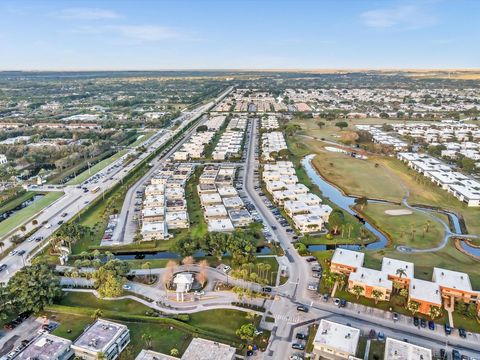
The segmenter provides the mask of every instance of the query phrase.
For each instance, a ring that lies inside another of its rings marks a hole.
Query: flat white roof
[[[110,345],[114,341],[126,330],[128,330],[127,326],[110,321],[98,319],[83,332],[73,345],[76,347],[85,349],[96,352],[104,352]]]
[[[388,337],[386,340],[385,349],[385,353],[384,360],[432,360],[432,351],[433,350],[416,345]]]
[[[362,267],[358,267],[355,272],[351,272],[349,276],[349,280],[355,281],[366,285],[385,288],[392,289],[392,281],[388,279],[388,274],[381,271]]]
[[[213,232],[215,231],[220,232],[233,231],[234,227],[230,219],[228,218],[222,218],[220,219],[210,219],[208,222],[208,231]]]
[[[357,348],[360,335],[360,330],[352,327],[322,319],[314,339],[314,346],[317,344],[323,344],[328,346],[349,353],[347,354],[355,355]]]
[[[409,295],[411,299],[416,300],[428,302],[436,305],[441,306],[442,302],[440,290],[439,285],[433,282],[413,278],[410,280],[409,291]]]
[[[414,277],[414,264],[412,263],[400,260],[384,257],[382,261],[382,271],[388,275],[400,277],[400,276],[397,272],[398,269],[403,269],[407,275],[402,275],[403,278],[408,278],[410,279]]]
[[[471,281],[470,283],[469,275],[465,273],[434,267],[433,272],[432,280],[441,286],[453,289],[459,289],[457,290],[467,291],[471,292],[472,290]]]
[[[335,251],[331,261],[333,263],[355,267],[357,268],[362,267],[364,259],[364,253],[359,252],[341,248],[337,248]]]

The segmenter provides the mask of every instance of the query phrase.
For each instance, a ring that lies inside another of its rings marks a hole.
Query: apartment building
[[[39,360],[69,360],[73,358],[74,354],[71,348],[72,341],[47,333],[38,336],[28,343],[24,349],[9,359],[22,360],[30,360],[34,359]]]
[[[351,360],[356,359],[356,354],[360,337],[360,330],[352,327],[337,323],[328,320],[322,319],[317,330],[313,343],[313,350],[312,352],[315,360],[321,359],[338,360],[347,359]]]
[[[432,350],[430,349],[407,342],[388,337],[386,340],[385,345],[384,360],[433,360]]]
[[[71,347],[74,352],[76,357],[86,360],[95,360],[100,358],[101,354],[103,354],[107,360],[115,360],[130,342],[130,333],[128,327],[122,324],[102,319],[98,319],[86,329],[74,343]]]

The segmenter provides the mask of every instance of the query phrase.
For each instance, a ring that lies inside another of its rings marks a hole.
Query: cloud
[[[117,19],[122,17],[122,15],[114,11],[106,9],[96,8],[85,8],[67,8],[59,11],[53,14],[56,18],[57,17],[64,19],[92,20],[108,20]]]
[[[175,38],[179,38],[181,35],[177,32],[167,27],[154,25],[120,25],[118,26],[108,26],[107,28],[125,37],[136,40],[153,42],[158,41]]]
[[[369,27],[376,28],[392,28],[394,27],[404,29],[413,29],[431,26],[437,22],[437,18],[418,5],[403,5],[395,7],[389,8],[375,9],[363,12],[360,16],[364,24]]]
[[[90,25],[86,26],[81,26],[72,31],[81,34],[109,34],[120,37],[141,42],[156,42],[171,39],[177,39],[184,38],[183,34],[175,30],[165,26],[155,25]]]

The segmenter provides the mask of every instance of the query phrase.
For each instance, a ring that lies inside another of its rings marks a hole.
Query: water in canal
[[[14,208],[1,214],[0,215],[0,222],[1,222],[9,218],[19,211],[34,203],[36,201],[44,196],[44,194],[37,194],[30,198],[30,199],[23,202]]]

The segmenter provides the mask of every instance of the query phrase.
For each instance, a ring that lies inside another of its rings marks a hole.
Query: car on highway
[[[56,224],[61,225],[63,224],[63,220],[59,220],[61,221],[57,221],[59,222]]]
[[[13,250],[8,254],[11,256],[12,256],[16,255],[18,251],[17,250]]]
[[[309,337],[305,334],[301,333],[297,333],[296,336],[296,338],[301,340],[305,340]]]
[[[18,256],[22,256],[27,252],[25,250],[21,250],[20,251],[19,250],[17,254]]]
[[[306,313],[310,311],[309,310],[308,307],[307,307],[303,305],[299,305],[298,307],[297,305],[297,311],[306,312]]]
[[[305,348],[306,347],[302,344],[297,343],[293,343],[292,346],[293,349],[298,350],[304,350]]]
[[[35,238],[35,242],[39,242],[43,240],[43,238],[44,237],[40,236]]]
[[[52,225],[48,223],[46,223],[44,227],[47,229],[51,228]]]
[[[0,272],[6,269],[7,267],[7,265],[5,264],[1,264],[0,267]]]

